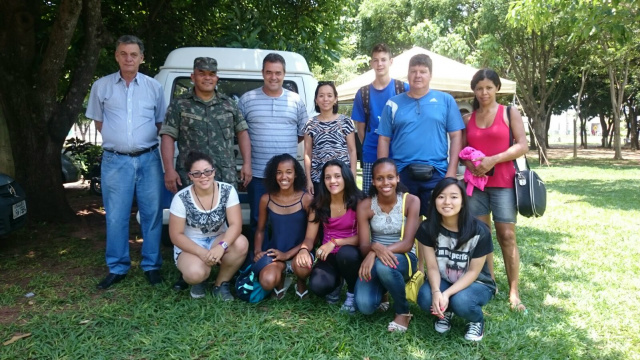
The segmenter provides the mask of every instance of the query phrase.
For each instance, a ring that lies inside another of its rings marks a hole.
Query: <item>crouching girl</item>
[[[455,178],[445,178],[438,183],[432,193],[428,219],[421,224],[416,234],[418,241],[422,244],[421,249],[425,255],[428,281],[421,288],[418,295],[418,306],[439,318],[435,323],[435,330],[441,334],[450,330],[454,314],[467,321],[465,339],[472,341],[480,341],[484,334],[484,319],[482,307],[488,303],[495,293],[496,285],[489,273],[486,257],[494,251],[490,232],[486,225],[470,215],[466,196],[462,186]]]
[[[214,180],[215,172],[212,159],[208,155],[198,152],[190,152],[187,157],[184,168],[189,170],[188,175],[193,184],[178,192],[173,198],[170,209],[169,231],[174,247],[174,260],[185,281],[191,285],[191,297],[196,298],[204,297],[206,293],[205,285],[213,266],[220,266],[213,290],[213,295],[227,301],[235,299],[230,291],[229,282],[244,262],[248,248],[248,240],[241,234],[242,222],[241,210],[237,192],[232,185]]]

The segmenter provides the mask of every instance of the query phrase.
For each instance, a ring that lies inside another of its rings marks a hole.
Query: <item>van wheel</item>
[[[96,195],[102,195],[101,185],[101,181],[99,177],[95,177],[91,179],[90,184],[90,192]]]

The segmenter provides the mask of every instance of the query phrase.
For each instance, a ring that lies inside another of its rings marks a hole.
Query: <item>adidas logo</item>
[[[433,98],[429,101],[432,102],[437,102],[437,99],[435,98]]]

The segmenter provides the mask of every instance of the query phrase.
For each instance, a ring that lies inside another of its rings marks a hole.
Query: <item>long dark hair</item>
[[[501,81],[499,76],[494,70],[487,68],[479,70],[475,73],[471,81],[471,87],[472,91],[475,91],[475,88],[480,81],[487,79],[492,81],[496,87],[499,92],[501,85]],[[478,109],[480,105],[477,99],[474,94],[473,107],[474,111]]]
[[[437,211],[436,204],[437,197],[450,185],[455,185],[460,189],[462,200],[461,208],[458,217],[458,241],[455,249],[460,248],[474,236],[478,234],[478,226],[486,226],[471,215],[468,205],[468,200],[463,186],[456,178],[448,177],[441,180],[435,187],[432,192],[427,221],[429,237],[436,240],[440,232],[440,228],[442,220],[442,215]]]
[[[394,160],[390,158],[380,158],[375,161],[372,165],[371,173],[373,178],[373,174],[375,174],[375,169],[379,166],[383,164],[389,164],[393,166],[397,175],[398,175],[397,166]],[[396,187],[396,193],[401,193],[408,192],[408,188],[399,181]],[[377,190],[373,184],[369,187],[368,196],[371,197],[378,195]]]
[[[281,190],[277,180],[277,169],[280,164],[288,161],[292,162],[294,168],[295,176],[293,183],[293,189],[297,191],[305,190],[306,178],[305,173],[301,165],[294,157],[287,153],[276,155],[271,158],[266,165],[264,174],[265,176],[264,181],[266,192],[270,194],[274,194]]]
[[[313,222],[317,222],[326,223],[330,217],[330,213],[331,195],[325,184],[324,180],[326,168],[330,166],[336,166],[340,167],[342,176],[344,181],[344,188],[343,195],[346,208],[356,211],[358,201],[364,197],[361,191],[357,187],[354,177],[349,167],[343,162],[337,159],[333,159],[325,163],[322,169],[319,189],[310,207],[315,211]]]

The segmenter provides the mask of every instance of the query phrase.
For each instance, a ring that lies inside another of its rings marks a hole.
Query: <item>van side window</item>
[[[246,92],[261,87],[264,83],[262,79],[258,80],[244,79],[230,79],[220,78],[218,82],[216,90],[221,92],[237,101]],[[177,77],[174,82],[171,99],[185,95],[193,85],[189,77]],[[286,89],[298,93],[298,88],[296,82],[289,80],[285,80],[282,86]]]

